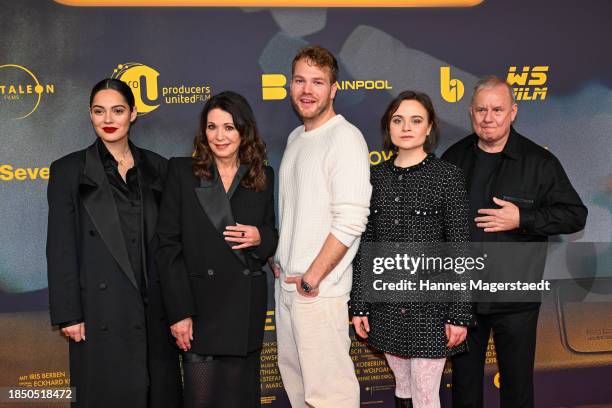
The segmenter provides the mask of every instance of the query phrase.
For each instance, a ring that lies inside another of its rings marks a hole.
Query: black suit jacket
[[[52,163],[48,191],[49,214],[47,244],[48,281],[51,321],[53,325],[73,322],[85,322],[86,342],[70,342],[71,383],[78,388],[78,406],[147,406],[147,398],[155,402],[148,406],[172,407],[180,405],[180,382],[177,351],[172,348],[166,323],[162,322],[161,298],[154,288],[157,280],[151,263],[144,262],[147,274],[149,307],[146,307],[129,260],[113,195],[98,152],[97,141],[88,148],[72,153]],[[131,145],[132,153],[139,156],[138,175],[142,204],[142,232],[143,254],[151,254],[156,244],[155,229],[167,163],[166,159],[154,153]],[[162,387],[164,394],[156,395]],[[150,387],[151,395],[146,395]]]
[[[520,225],[516,230],[494,233],[485,233],[485,241],[495,243],[532,242],[546,242],[551,235],[572,233],[583,229],[586,222],[587,210],[568,178],[560,162],[552,153],[521,135],[512,128],[510,136],[501,154],[501,159],[485,188],[485,201],[489,208],[497,208],[492,199],[496,197],[513,203],[518,206],[520,215]],[[493,255],[488,262],[501,261],[498,265],[489,268],[499,276],[493,276],[490,281],[507,281],[510,275],[526,282],[532,282],[541,279],[545,264],[545,245],[498,245],[487,245]],[[449,147],[441,158],[463,168],[469,190],[476,160],[477,134],[472,134]],[[526,302],[518,303],[498,302],[492,303],[484,302],[477,305],[477,313],[492,313],[523,310],[538,307],[538,303]]]
[[[266,280],[261,268],[276,249],[278,235],[275,225],[274,198],[274,175],[271,167],[266,167],[267,188],[260,193],[240,185],[240,181],[248,169],[245,165],[241,166],[230,190],[226,193],[215,168],[213,180],[199,179],[193,174],[193,158],[172,158],[169,163],[167,183],[164,192],[157,231],[160,242],[156,257],[161,280],[163,297],[170,324],[191,316],[194,321],[194,332],[191,351],[208,355],[242,355],[261,347],[267,302]],[[230,248],[235,244],[225,241],[222,234],[226,226],[237,223],[256,226],[260,232],[261,244],[255,249],[237,251]]]

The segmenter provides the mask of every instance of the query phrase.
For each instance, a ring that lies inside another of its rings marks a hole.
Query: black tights
[[[250,353],[245,357],[221,356],[205,356],[189,352],[183,354],[184,386],[184,408],[251,408],[260,407],[260,382],[259,378],[260,358],[260,351]]]

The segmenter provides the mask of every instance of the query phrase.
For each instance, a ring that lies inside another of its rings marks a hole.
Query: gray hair
[[[502,85],[507,89],[510,96],[512,104],[516,103],[514,92],[512,88],[506,81],[501,78],[494,75],[489,75],[482,78],[478,80],[473,89],[473,91],[470,105],[473,105],[475,97],[480,91]]]

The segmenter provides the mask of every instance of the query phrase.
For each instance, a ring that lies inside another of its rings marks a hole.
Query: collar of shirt
[[[118,169],[118,163],[102,141],[99,138],[97,145],[100,158],[105,169],[110,167],[111,168]],[[140,154],[139,149],[135,147],[131,141],[128,141],[129,147],[133,157],[134,161],[134,168],[137,168],[140,162]]]

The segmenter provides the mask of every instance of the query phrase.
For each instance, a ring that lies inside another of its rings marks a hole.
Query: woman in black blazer
[[[212,97],[206,104],[201,114],[200,129],[196,137],[194,157],[170,159],[157,231],[160,242],[156,257],[161,279],[162,294],[176,343],[183,351],[185,407],[200,407],[247,408],[260,406],[259,362],[267,304],[267,282],[261,267],[276,249],[278,235],[275,226],[273,170],[265,164],[265,146],[259,135],[252,110],[245,98],[235,92],[224,92]]]
[[[53,163],[48,188],[49,215],[47,245],[48,281],[51,320],[69,340],[71,386],[76,388],[76,407],[177,407],[181,405],[180,373],[178,352],[172,343],[163,315],[158,282],[150,257],[156,245],[154,230],[168,161],[153,152],[139,148],[129,141],[128,132],[137,115],[134,98],[129,86],[117,79],[105,79],[93,87],[90,99],[90,118],[98,138],[89,148],[69,154]]]

